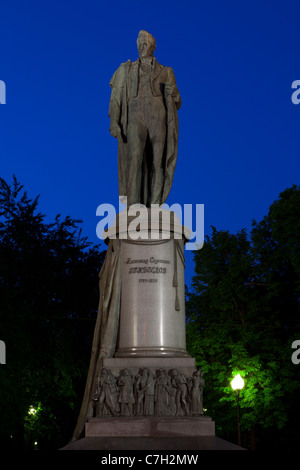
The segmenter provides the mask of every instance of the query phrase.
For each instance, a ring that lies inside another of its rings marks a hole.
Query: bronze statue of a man
[[[111,92],[109,111],[111,135],[118,139],[118,153],[119,197],[127,196],[127,206],[137,203],[145,204],[148,208],[152,204],[163,204],[166,200],[171,189],[177,157],[178,141],[178,122],[177,111],[180,107],[181,100],[172,68],[159,64],[153,55],[156,46],[155,39],[150,33],[143,30],[138,35],[137,44],[139,57],[134,63],[129,60],[121,65],[114,74],[110,82]]]

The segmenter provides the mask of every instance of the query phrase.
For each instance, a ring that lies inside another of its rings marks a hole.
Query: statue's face
[[[153,44],[150,37],[146,35],[142,35],[138,37],[137,45],[140,59],[153,56],[154,49]]]

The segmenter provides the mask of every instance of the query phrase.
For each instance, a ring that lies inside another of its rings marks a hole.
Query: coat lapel
[[[155,57],[154,56],[153,61],[152,76],[151,80],[152,82],[157,78],[161,71],[162,66],[158,63]]]
[[[160,84],[158,82],[158,80],[157,80],[162,70],[163,66],[157,62],[156,58],[154,56],[153,60],[153,64],[151,80],[151,84],[152,92],[154,96],[160,96],[161,94]]]

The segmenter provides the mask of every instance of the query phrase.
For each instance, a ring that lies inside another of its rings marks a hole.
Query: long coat
[[[111,96],[109,108],[109,115],[111,124],[116,123],[120,126],[122,137],[118,139],[118,162],[119,184],[119,196],[126,196],[126,165],[128,160],[127,155],[127,145],[128,99],[138,96],[140,59],[134,62],[128,61],[121,64],[114,74],[110,82],[111,90]],[[170,191],[172,185],[177,158],[178,148],[178,135],[179,129],[177,111],[181,105],[181,98],[177,87],[174,73],[171,67],[160,65],[154,57],[153,62],[152,74],[150,82],[151,89],[153,96],[163,96],[163,83],[170,82],[175,85],[175,93],[173,97],[168,97],[166,101],[167,117],[167,128],[166,149],[164,157],[164,184],[161,204],[165,203]],[[143,198],[140,202],[146,205],[148,192],[148,187],[143,187],[141,193]],[[143,166],[144,176],[144,185],[148,180],[146,173],[148,170],[146,165]]]

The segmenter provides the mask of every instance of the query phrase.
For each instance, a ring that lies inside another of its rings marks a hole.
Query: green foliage
[[[297,395],[300,389],[298,368],[291,361],[291,343],[300,337],[300,311],[299,294],[300,272],[300,188],[294,186],[280,194],[279,199],[270,207],[268,215],[259,223],[254,222],[250,235],[244,230],[232,235],[227,231],[218,231],[212,226],[212,237],[207,237],[203,248],[195,253],[195,273],[192,291],[187,293],[187,341],[188,349],[204,372],[206,383],[205,405],[208,413],[214,417],[220,437],[234,439],[236,422],[235,413],[236,399],[229,382],[238,371],[245,379],[245,388],[240,392],[241,426],[248,446],[267,445],[267,435],[272,433],[272,442],[286,436],[285,445],[292,445],[294,437],[295,415],[299,410]],[[257,440],[253,439],[255,429]],[[252,443],[248,440],[251,432]]]
[[[0,178],[0,338],[6,342],[7,364],[0,368],[1,390],[0,413],[1,418],[0,441],[12,446],[30,448],[36,440],[41,448],[56,448],[67,443],[71,436],[76,423],[83,394],[90,356],[92,339],[99,298],[98,285],[98,274],[106,253],[100,251],[98,246],[94,247],[82,236],[79,226],[80,221],[57,216],[54,222],[46,223],[45,216],[38,211],[38,198],[31,199],[15,177],[11,186]],[[36,416],[28,415],[29,406],[39,406]]]

